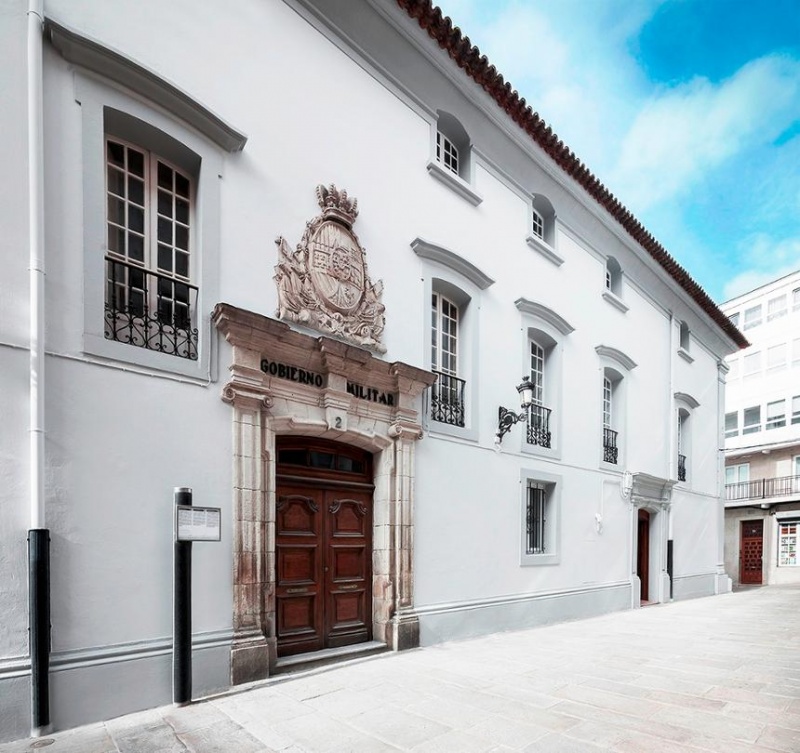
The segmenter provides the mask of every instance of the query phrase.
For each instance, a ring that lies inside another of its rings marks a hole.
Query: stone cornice
[[[253,358],[262,356],[282,359],[297,367],[343,379],[340,388],[344,392],[345,379],[360,383],[369,382],[370,387],[415,398],[437,379],[432,372],[404,363],[384,361],[365,349],[323,336],[313,336],[294,330],[286,323],[221,302],[214,309],[212,320],[219,331],[234,348],[249,352],[247,363],[243,355],[235,353],[233,370],[238,384],[244,375],[247,382],[259,381],[263,378],[258,370],[258,362]],[[252,389],[257,392],[257,387],[253,384]]]
[[[637,364],[631,358],[621,351],[610,346],[602,345],[598,345],[595,349],[599,356],[607,358],[614,361],[629,371],[636,368]]]
[[[562,335],[567,335],[574,331],[573,327],[557,313],[543,304],[520,297],[515,302],[515,306],[520,312],[537,317],[551,325]]]
[[[412,241],[410,245],[417,256],[436,262],[461,275],[482,291],[494,284],[494,280],[473,264],[454,252],[418,237]]]
[[[229,152],[242,151],[248,138],[235,129],[202,104],[155,72],[139,64],[122,54],[100,43],[63,26],[48,18],[45,22],[45,34],[53,46],[67,61],[108,78],[124,86],[154,102],[192,126],[216,144]]]

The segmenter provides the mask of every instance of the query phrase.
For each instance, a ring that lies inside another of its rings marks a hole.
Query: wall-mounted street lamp
[[[522,411],[518,414],[503,407],[499,407],[499,419],[495,442],[498,446],[502,441],[503,436],[510,431],[513,425],[520,421],[527,421],[528,417],[528,411],[533,401],[533,393],[534,387],[529,378],[525,376],[520,384],[516,388],[519,394]]]

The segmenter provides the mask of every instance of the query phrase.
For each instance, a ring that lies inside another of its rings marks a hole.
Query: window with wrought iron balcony
[[[458,377],[459,308],[454,302],[438,292],[433,292],[432,297],[432,352],[432,370],[437,376],[437,381],[431,386],[431,420],[458,427],[465,427],[465,380]]]
[[[686,456],[679,453],[678,458],[678,481],[686,481]]]
[[[612,422],[613,394],[614,386],[610,378],[606,376],[603,381],[603,459],[605,463],[618,464],[618,432],[611,428]]]
[[[545,350],[536,340],[530,340],[531,362],[531,372],[530,381],[532,388],[532,403],[527,409],[528,413],[526,438],[527,444],[550,448],[552,436],[550,429],[550,421],[551,409],[544,406],[545,368]]]
[[[192,181],[176,168],[149,152],[109,138],[106,142],[107,237],[105,315],[105,338],[179,357],[194,360],[198,359],[198,330],[195,322],[198,288],[190,282],[190,246]]]
[[[727,502],[745,502],[755,500],[769,500],[773,498],[800,497],[800,456],[794,456],[794,475],[776,476],[750,480],[749,475],[749,463],[727,466],[725,470],[725,497]]]

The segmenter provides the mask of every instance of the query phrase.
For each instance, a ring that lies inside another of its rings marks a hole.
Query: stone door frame
[[[231,377],[223,389],[222,399],[233,407],[233,638],[231,650],[231,684],[237,684],[267,677],[274,669],[277,657],[275,627],[275,443],[278,435],[296,435],[329,439],[359,447],[373,453],[374,492],[373,503],[373,637],[395,651],[419,645],[419,627],[413,599],[413,519],[414,461],[416,441],[422,437],[421,394],[436,378],[431,372],[397,362],[390,364],[355,346],[294,331],[284,323],[225,304],[216,305],[213,321],[232,348]],[[284,365],[280,377],[262,369],[262,359]]]

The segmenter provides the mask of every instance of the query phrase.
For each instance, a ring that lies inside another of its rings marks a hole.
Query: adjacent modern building
[[[245,0],[238,4],[117,0],[8,0],[0,24],[5,135],[2,143],[0,321],[0,604],[0,741],[80,724],[171,701],[175,487],[191,488],[194,506],[219,509],[219,539],[195,542],[192,551],[194,694],[199,696],[340,652],[405,648],[730,590],[724,563],[723,440],[726,358],[748,342],[708,296],[429,0]],[[216,539],[214,511],[181,517],[180,534]]]
[[[725,425],[726,570],[735,582],[745,585],[793,583],[800,582],[800,561],[798,557],[798,527],[800,523],[800,274],[800,270],[726,302],[720,307],[744,333],[752,345],[726,359],[728,365]]]

